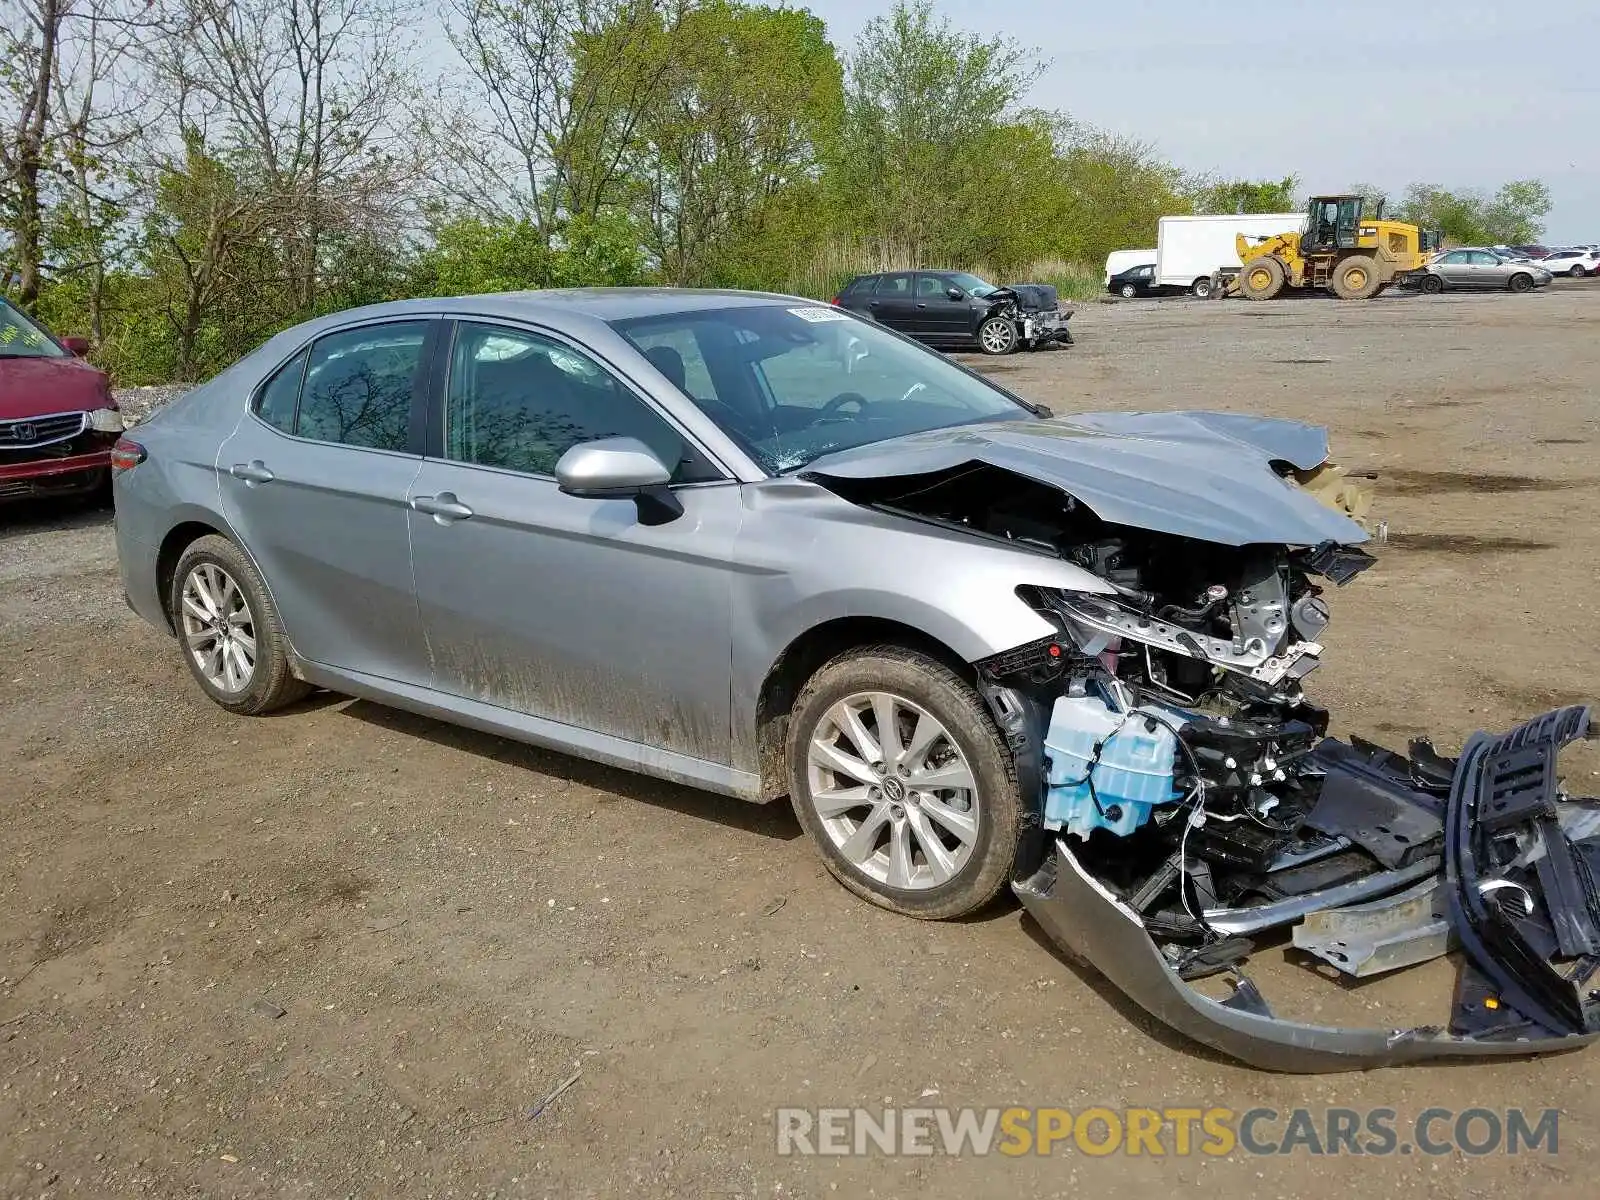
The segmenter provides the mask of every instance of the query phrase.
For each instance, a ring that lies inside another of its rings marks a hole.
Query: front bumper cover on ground
[[[1434,1026],[1395,1029],[1347,1028],[1307,1024],[1275,1016],[1255,985],[1241,976],[1228,1000],[1209,998],[1184,981],[1149,935],[1138,915],[1086,869],[1064,837],[1036,875],[1013,885],[1024,906],[1058,945],[1093,966],[1146,1011],[1179,1032],[1254,1067],[1292,1073],[1336,1072],[1432,1059],[1518,1056],[1574,1049],[1600,1038],[1596,1001],[1582,996],[1595,963],[1557,967],[1558,941],[1577,938],[1561,901],[1548,898],[1537,882],[1552,876],[1525,865],[1516,888],[1538,899],[1538,909],[1549,921],[1512,920],[1494,899],[1501,889],[1482,886],[1505,880],[1514,868],[1492,858],[1521,823],[1551,846],[1569,846],[1550,826],[1557,803],[1553,758],[1559,747],[1588,733],[1587,708],[1558,709],[1499,737],[1476,734],[1459,760],[1446,812],[1445,878],[1467,959],[1457,997],[1479,991],[1526,1019],[1473,1024],[1473,1033],[1456,1033]],[[1515,811],[1505,808],[1507,779],[1519,784],[1531,777],[1536,783],[1514,789]]]

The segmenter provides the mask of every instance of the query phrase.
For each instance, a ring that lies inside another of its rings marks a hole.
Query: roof
[[[737,307],[752,307],[781,302],[795,303],[802,298],[750,291],[651,287],[626,288],[576,288],[498,293],[442,298],[426,298],[401,302],[408,306],[446,312],[458,311],[493,312],[508,316],[547,317],[579,314],[607,322],[639,317]]]

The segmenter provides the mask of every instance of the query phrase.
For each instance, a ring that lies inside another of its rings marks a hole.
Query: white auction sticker
[[[837,309],[819,306],[792,308],[787,310],[793,315],[812,323],[819,323],[848,320],[848,316]]]

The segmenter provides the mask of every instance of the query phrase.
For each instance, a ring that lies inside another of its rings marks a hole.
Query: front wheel
[[[1444,291],[1444,281],[1437,276],[1429,274],[1422,277],[1418,287],[1425,294],[1437,295]]]
[[[1190,290],[1195,298],[1206,299],[1212,295],[1212,280],[1208,277],[1195,279]]]
[[[1124,284],[1121,288],[1120,293],[1124,299],[1132,299],[1136,297],[1138,293],[1137,288],[1132,284]]]
[[[1577,279],[1583,279],[1586,275],[1586,271],[1583,265],[1579,264],[1575,264],[1568,273],[1570,278]]]
[[[928,920],[957,918],[989,902],[1007,885],[1016,857],[1022,810],[1013,762],[982,700],[966,681],[934,658],[895,646],[879,646],[846,653],[823,667],[803,689],[790,719],[786,753],[791,801],[799,821],[815,843],[829,872],[855,894],[890,911]]]
[[[1510,291],[1519,293],[1528,291],[1532,286],[1532,277],[1525,273],[1519,273],[1512,276],[1508,284]]]
[[[1243,267],[1240,278],[1240,292],[1245,298],[1255,301],[1274,300],[1283,290],[1287,281],[1283,265],[1276,257],[1269,256],[1254,260]]]
[[[1015,324],[1005,317],[994,317],[983,322],[978,331],[978,339],[980,347],[984,353],[994,356],[1010,354],[1017,347],[1019,336]]]

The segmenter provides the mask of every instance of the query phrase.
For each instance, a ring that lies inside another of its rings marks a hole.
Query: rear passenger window
[[[293,434],[296,405],[308,353],[303,351],[273,375],[259,395],[256,412],[263,421],[285,433]]]
[[[299,437],[366,448],[406,451],[410,414],[427,326],[424,320],[361,327],[327,336],[313,343],[302,389],[295,432]]]

